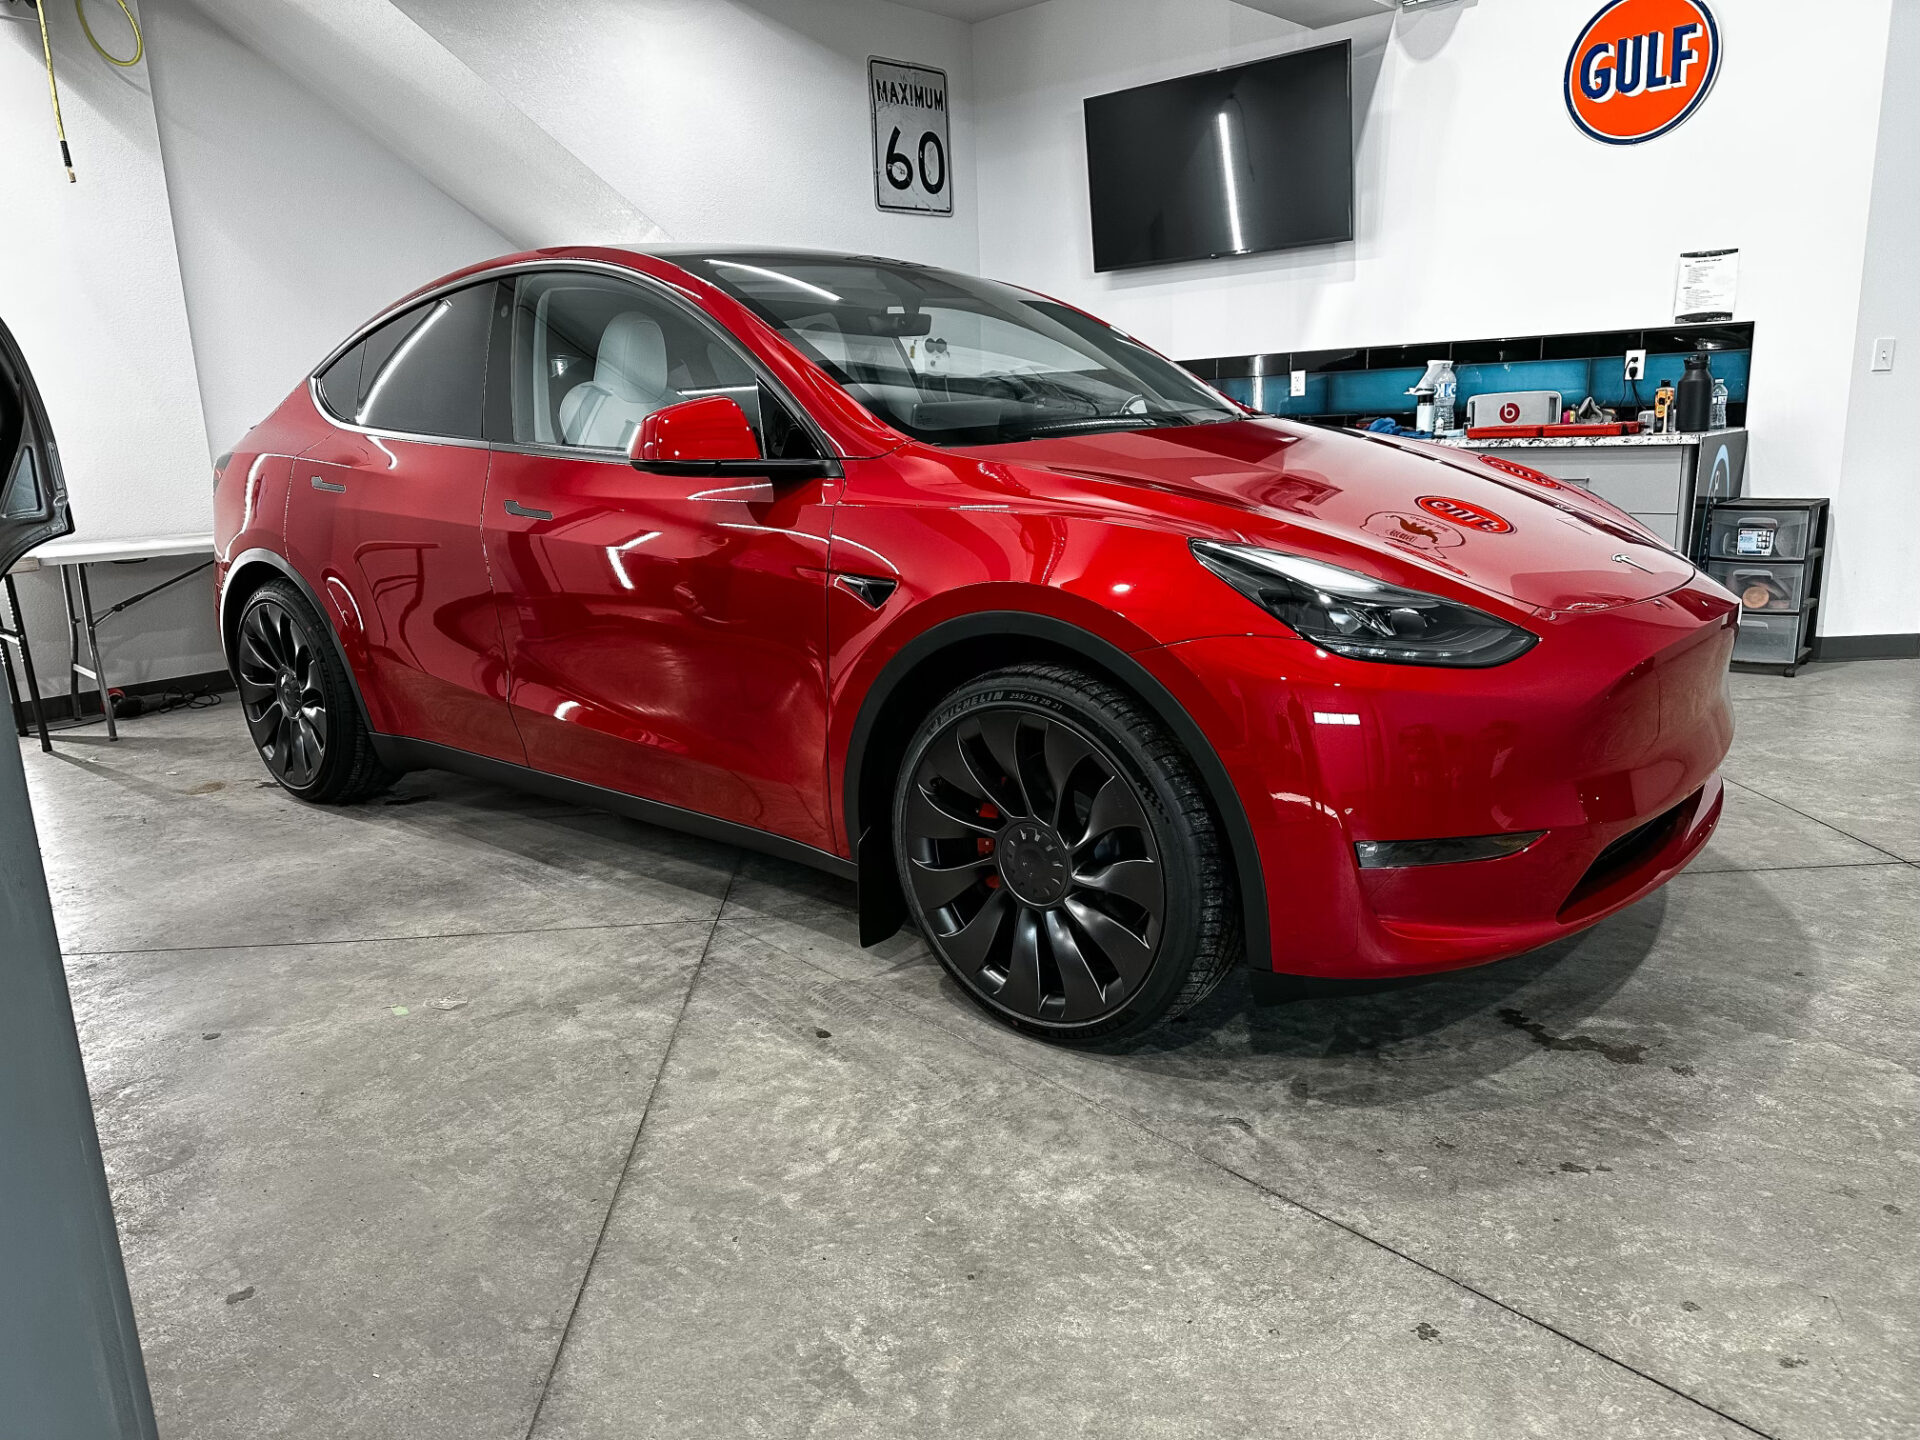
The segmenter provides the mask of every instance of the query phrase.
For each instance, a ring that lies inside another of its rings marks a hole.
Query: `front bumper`
[[[1444,970],[1512,956],[1585,928],[1664,884],[1702,849],[1722,813],[1718,768],[1733,737],[1725,680],[1738,608],[1706,588],[1684,590],[1610,611],[1545,619],[1541,644],[1511,664],[1488,670],[1449,670],[1347,661],[1299,640],[1236,636],[1185,642],[1136,656],[1179,698],[1215,746],[1250,821],[1266,890],[1273,970],[1334,977],[1376,977]],[[1535,830],[1547,832],[1525,851],[1497,859],[1363,871],[1355,861],[1354,842],[1436,839]]]

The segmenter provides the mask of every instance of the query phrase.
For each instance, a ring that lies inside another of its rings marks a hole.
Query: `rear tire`
[[[1244,948],[1225,846],[1190,758],[1142,704],[1106,681],[1065,666],[1034,664],[1007,668],[957,687],[926,717],[907,746],[895,788],[892,834],[901,886],[913,921],[950,975],[975,1002],[1013,1028],[1057,1043],[1083,1044],[1132,1036],[1201,1002],[1239,961]]]
[[[395,777],[377,759],[349,677],[327,626],[292,581],[274,578],[249,597],[239,618],[235,652],[242,711],[255,746],[270,774],[287,792],[312,803],[348,805],[387,789]]]

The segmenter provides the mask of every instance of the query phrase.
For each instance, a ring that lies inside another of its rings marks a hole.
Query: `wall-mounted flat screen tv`
[[[1267,251],[1353,239],[1353,130],[1351,96],[1351,42],[1343,41],[1240,66],[1187,76],[1084,100],[1095,269],[1103,270]]]

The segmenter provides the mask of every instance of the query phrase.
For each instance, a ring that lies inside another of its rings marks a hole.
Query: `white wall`
[[[1603,147],[1574,129],[1559,93],[1567,47],[1593,10],[1591,0],[1479,0],[1309,33],[1223,0],[1052,0],[975,26],[982,269],[1082,304],[1179,357],[1641,326],[1670,321],[1675,258],[1682,249],[1737,245],[1742,251],[1737,318],[1757,323],[1750,405],[1750,487],[1762,494],[1836,494],[1843,534],[1875,524],[1877,487],[1840,484],[1889,0],[1848,0],[1847,63],[1808,64],[1804,7],[1791,0],[1755,0],[1719,8],[1727,50],[1715,91],[1690,121],[1666,137],[1637,147]],[[1345,36],[1356,39],[1358,225],[1354,242],[1274,255],[1096,276],[1090,261],[1081,101],[1085,96]],[[1820,630],[1834,635],[1891,629],[1858,582],[1838,588]]]
[[[0,310],[35,372],[59,446],[79,535],[96,538],[199,532],[211,529],[210,467],[146,66],[117,70],[95,57],[81,34],[72,7],[48,3],[47,15],[78,183],[69,184],[58,159],[37,23],[0,20],[0,290]],[[204,576],[183,583],[105,627],[113,683],[192,674],[222,667],[209,620],[211,589]],[[64,694],[67,688],[61,602],[53,571],[19,576],[17,586],[46,694]],[[94,567],[97,609],[180,572],[177,562]],[[102,43],[124,45],[125,33],[99,19]]]
[[[192,0],[195,5],[245,46],[278,67],[380,140],[418,173],[513,240],[516,250],[560,243],[617,243],[661,234],[647,217],[389,0]]]
[[[862,251],[976,269],[978,236],[974,188],[975,117],[971,28],[955,20],[873,0],[578,0],[565,5],[531,5],[522,0],[397,0],[408,15],[656,220],[675,241],[814,246]],[[940,67],[948,72],[956,204],[950,218],[881,213],[874,203],[865,62],[873,54]]]
[[[145,66],[116,70],[94,55],[81,35],[72,5],[46,7],[79,183],[70,185],[59,163],[37,23],[0,19],[0,304],[38,380],[58,442],[79,532],[92,537],[187,533],[211,529],[210,476],[181,284]],[[102,18],[99,34],[110,45],[115,35]]]
[[[398,297],[448,271],[518,247],[395,156],[390,149],[220,28],[188,0],[146,0],[145,15],[159,136],[211,453],[229,449],[279,402],[343,336]]]
[[[1836,607],[1860,634],[1920,632],[1920,560],[1913,543],[1920,534],[1920,445],[1916,445],[1916,417],[1920,417],[1920,80],[1920,2],[1897,0],[1890,30],[1860,303],[1851,359],[1853,378],[1839,490],[1837,543],[1827,582]],[[1883,335],[1897,338],[1895,369],[1890,373],[1874,373],[1869,369],[1872,343]]]

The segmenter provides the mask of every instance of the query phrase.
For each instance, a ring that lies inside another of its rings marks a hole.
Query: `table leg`
[[[24,621],[13,577],[8,574],[3,580],[8,609],[8,626],[18,637],[21,666],[25,676],[28,702],[43,751],[50,753],[52,748]],[[10,686],[13,675],[11,656],[5,644],[0,644],[0,655],[6,655]],[[19,730],[23,736],[28,733],[23,719]],[[18,698],[17,688],[13,693]]]
[[[97,641],[96,622],[93,614],[86,565],[80,564],[73,567],[76,571],[81,600],[82,616],[93,670],[103,711],[107,735],[110,741],[117,740],[117,732],[108,683]]]
[[[69,650],[69,707],[76,722],[81,716],[79,695],[80,663],[80,634],[71,576],[72,566],[60,566],[59,570]]]

